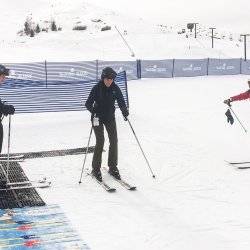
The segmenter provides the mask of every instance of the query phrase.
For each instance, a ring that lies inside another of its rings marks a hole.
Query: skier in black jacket
[[[9,105],[5,104],[0,100],[0,114],[1,118],[4,114],[4,116],[10,115],[13,115],[15,113],[15,109],[13,105]],[[0,64],[0,84],[4,82],[7,75],[8,76],[9,74],[9,69],[8,69],[4,66]],[[2,117],[0,120],[0,154],[2,150],[3,137],[3,133],[2,119]]]
[[[86,108],[91,112],[91,119],[92,125],[95,133],[96,139],[96,143],[92,163],[92,174],[98,181],[102,181],[102,177],[100,169],[101,168],[102,154],[104,143],[104,126],[105,126],[109,139],[109,152],[108,159],[109,173],[117,179],[121,179],[117,166],[118,150],[118,144],[116,124],[115,115],[115,101],[117,101],[119,107],[126,121],[129,114],[121,91],[119,87],[115,84],[114,80],[117,74],[111,67],[107,67],[102,70],[101,79],[98,84],[93,87],[87,100],[85,104]]]

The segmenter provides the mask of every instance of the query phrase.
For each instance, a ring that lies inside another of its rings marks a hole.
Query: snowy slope
[[[27,160],[21,164],[31,179],[37,179],[42,176],[50,176],[53,185],[50,190],[38,190],[48,204],[58,203],[64,210],[74,226],[92,249],[157,249],[186,250],[237,249],[246,250],[250,248],[249,231],[249,212],[250,202],[248,198],[250,171],[240,171],[226,164],[224,160],[249,160],[249,138],[241,129],[237,122],[232,126],[227,123],[225,115],[226,108],[222,101],[230,96],[246,89],[246,76],[226,76],[224,77],[208,77],[140,80],[129,82],[130,104],[131,102],[130,119],[152,166],[158,178],[152,179],[136,142],[128,125],[117,110],[117,119],[119,138],[119,166],[122,176],[137,185],[138,191],[130,192],[120,187],[108,176],[104,175],[104,179],[111,185],[117,188],[117,193],[113,194],[107,193],[102,189],[89,177],[84,173],[81,186],[78,184],[84,156],[72,156]],[[16,115],[12,121],[11,151],[16,152],[79,147],[87,144],[90,127],[88,112],[63,113],[34,115]],[[248,102],[240,102],[232,106],[248,128],[250,123]],[[108,144],[106,140],[102,166],[106,166]],[[91,166],[92,153],[87,158],[86,168]],[[7,132],[7,119],[4,123]],[[90,145],[94,145],[93,137]]]
[[[180,0],[173,4],[166,3],[159,0],[154,4],[140,2],[136,3],[126,1],[127,6],[125,9],[125,1],[111,1],[107,4],[99,0],[91,1],[75,0],[73,5],[71,1],[55,0],[51,1],[47,0],[30,1],[32,0],[16,1],[2,0],[0,22],[4,24],[0,31],[1,61],[6,62],[42,61],[46,59],[50,61],[68,61],[101,59],[106,60],[135,60],[115,29],[115,25],[122,33],[127,32],[126,39],[134,51],[136,58],[145,59],[188,58],[202,58],[213,57],[220,58],[243,57],[243,43],[239,41],[242,28],[247,22],[245,10],[249,4],[242,1],[237,1],[237,8],[241,8],[241,12],[229,13],[223,15],[224,20],[215,21],[215,17],[224,10],[224,5],[218,2],[213,10],[213,17],[209,22],[203,21],[202,16],[211,17],[211,4],[199,5],[194,1],[184,5]],[[23,27],[27,17],[32,18],[33,22],[45,28],[49,26],[51,20],[55,20],[58,26],[63,27],[61,32],[42,32],[33,38],[16,35]],[[182,28],[186,28],[186,23],[199,21],[199,34],[198,39],[194,39],[192,34],[188,34],[188,38],[183,34],[177,34]],[[212,26],[218,27],[216,36],[220,38],[225,35],[224,39],[216,39],[215,48],[211,50],[211,33],[208,29]],[[72,28],[77,25],[87,25],[87,31],[73,31]],[[99,31],[106,25],[110,25],[113,30],[104,32]],[[228,2],[228,10],[235,11],[233,2]],[[231,26],[227,28],[229,16],[232,16]],[[233,41],[228,40],[232,35]],[[93,21],[100,19],[99,23]],[[238,29],[234,26],[238,23]],[[136,10],[140,13],[135,14]]]
[[[109,194],[96,185],[89,177],[84,174],[82,184],[78,185],[84,155],[26,160],[22,165],[30,179],[37,179],[44,175],[50,178],[53,184],[51,189],[39,190],[42,197],[48,204],[59,204],[64,210],[74,226],[92,249],[97,250],[127,249],[216,250],[248,250],[250,246],[249,233],[249,214],[250,202],[248,198],[250,171],[240,171],[226,164],[224,160],[249,160],[249,139],[237,122],[232,126],[226,123],[224,99],[247,89],[247,76],[227,76],[219,77],[206,77],[163,79],[146,79],[129,82],[130,118],[157,178],[153,180],[128,125],[117,110],[117,121],[119,137],[119,166],[122,176],[137,185],[138,191],[132,192],[123,189],[107,176],[103,176],[109,184],[117,188],[117,193]],[[128,30],[126,38],[135,52],[136,58],[147,59],[223,57],[241,57],[243,53],[242,42],[237,41],[248,19],[249,4],[246,0],[232,1],[210,1],[205,3],[201,1],[169,1],[157,0],[152,3],[140,0],[136,1],[94,0],[83,1],[41,0],[1,0],[0,32],[1,62],[22,62],[47,60],[54,61],[69,61],[103,59],[108,60],[134,60],[114,28],[115,24],[121,31]],[[87,112],[60,113],[15,115],[12,120],[11,141],[11,152],[23,152],[80,147],[87,144],[90,127],[90,118]],[[50,32],[40,34],[34,38],[17,36],[27,16],[32,14],[33,20],[43,26],[53,19],[64,29],[56,33]],[[187,39],[184,34],[176,34],[189,20],[200,22],[200,33],[196,41],[191,35]],[[250,123],[248,102],[240,102],[232,106],[248,128]],[[215,50],[210,48],[211,44],[207,28],[218,24],[218,36],[226,35],[225,40],[215,40]],[[72,27],[78,23],[89,26],[87,31],[80,32],[72,31]],[[5,132],[3,151],[7,150],[7,133],[8,119],[3,120]],[[112,30],[102,33],[100,29],[104,23],[112,26]],[[90,168],[92,153],[87,158],[86,168]],[[103,156],[103,166],[107,161],[107,152]],[[92,21],[101,18],[102,24]],[[233,36],[233,41],[228,40],[231,32]],[[108,141],[104,146],[107,151]],[[91,146],[95,143],[92,137]]]
[[[148,20],[167,23],[176,23],[197,22],[205,24],[209,26],[215,26],[221,29],[237,30],[239,32],[249,32],[248,19],[249,5],[249,1],[245,0],[240,0],[236,1],[232,0],[223,0],[217,1],[213,0],[209,1],[189,0],[190,1],[180,0],[171,1],[159,0],[149,1],[139,0],[135,1],[121,0],[110,0],[107,2],[104,0],[88,0],[89,3],[94,3],[99,6],[105,6],[105,7],[125,14],[128,16],[132,16],[141,17]]]

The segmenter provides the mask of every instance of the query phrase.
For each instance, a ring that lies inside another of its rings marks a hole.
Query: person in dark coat
[[[3,102],[0,99],[0,115],[1,117],[9,115],[13,115],[15,113],[15,109],[13,105],[8,105]],[[4,66],[0,64],[0,84],[4,83],[6,76],[10,75],[9,74],[9,69],[8,69]],[[3,137],[3,133],[2,119],[2,117],[0,120],[0,154],[2,150]]]
[[[110,146],[109,147],[108,161],[109,173],[117,179],[121,179],[119,171],[117,167],[118,161],[118,144],[116,123],[115,114],[115,101],[117,101],[119,107],[126,121],[129,114],[129,112],[127,108],[121,91],[119,87],[115,83],[115,79],[117,74],[111,67],[107,67],[103,69],[99,83],[94,86],[91,91],[85,104],[86,108],[91,112],[91,120],[94,131],[96,138],[96,143],[92,163],[92,174],[98,181],[102,181],[102,177],[100,169],[101,168],[103,145],[104,147],[104,126],[108,134]]]

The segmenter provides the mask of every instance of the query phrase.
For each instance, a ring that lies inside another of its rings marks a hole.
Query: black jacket
[[[14,106],[12,105],[8,105],[1,101],[1,98],[0,101],[0,119],[2,115],[6,115],[6,116],[10,114],[14,114],[15,110]]]
[[[86,108],[93,114],[91,115],[95,114],[102,122],[110,121],[114,119],[115,119],[115,101],[117,101],[118,105],[124,116],[128,115],[128,111],[121,91],[119,87],[114,82],[109,86],[111,87],[106,87],[103,81],[99,81],[99,83],[94,86],[91,91],[85,104]]]

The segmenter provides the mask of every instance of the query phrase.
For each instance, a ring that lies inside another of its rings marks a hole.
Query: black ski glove
[[[129,116],[129,111],[127,109],[123,109],[125,110],[122,110],[122,114],[124,118],[125,121],[127,121],[127,117]]]
[[[234,119],[230,111],[230,109],[228,109],[225,114],[227,117],[227,122],[231,124],[231,126],[234,122]]]
[[[224,100],[224,103],[229,106],[231,106],[232,99],[231,101],[230,97],[229,99]]]
[[[2,110],[2,111],[5,116],[9,115],[13,115],[15,113],[15,109],[13,105],[3,105]]]

